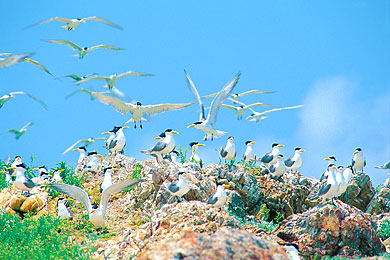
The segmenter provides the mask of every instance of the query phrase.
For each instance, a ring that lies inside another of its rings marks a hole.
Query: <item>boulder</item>
[[[215,233],[210,235],[192,231],[183,232],[174,237],[165,238],[155,243],[148,245],[143,251],[138,259],[142,260],[165,259],[206,259],[210,260],[229,259],[243,260],[252,259],[270,259],[286,260],[290,259],[285,249],[281,246],[273,242],[268,241],[258,237],[246,231],[229,228],[221,228]]]
[[[277,236],[287,242],[298,245],[301,256],[307,259],[313,259],[316,255],[321,257],[326,256],[352,257],[359,256],[374,256],[379,254],[385,252],[385,248],[376,232],[377,226],[371,219],[370,215],[365,213],[338,200],[336,200],[334,205],[330,203],[319,205],[303,213],[293,215],[281,222],[279,227],[274,232]]]
[[[26,199],[23,203],[20,208],[20,210],[22,213],[26,213],[31,212],[38,208],[42,207],[46,204],[47,200],[47,196],[46,196],[42,194],[36,194]]]
[[[367,207],[367,211],[365,212],[372,214],[377,214],[386,213],[390,212],[390,178],[386,180],[386,181],[382,188],[379,191],[373,198],[370,202]]]

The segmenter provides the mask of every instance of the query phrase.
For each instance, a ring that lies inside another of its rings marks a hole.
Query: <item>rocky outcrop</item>
[[[222,228],[215,233],[210,235],[190,231],[184,232],[173,238],[166,238],[156,243],[148,245],[140,256],[139,260],[154,259],[210,259],[208,260],[231,259],[243,260],[252,259],[270,259],[286,260],[290,259],[285,249],[277,244],[257,237],[246,231],[227,228]]]
[[[390,179],[387,179],[384,185],[383,186],[370,202],[367,207],[367,213],[373,214],[377,214],[386,213],[390,212]]]
[[[329,203],[317,206],[303,213],[293,215],[281,222],[279,227],[274,233],[280,238],[287,242],[298,245],[300,254],[307,259],[311,259],[315,256],[340,256],[344,257],[367,256],[374,256],[386,251],[385,248],[381,242],[376,232],[376,225],[371,219],[370,215],[365,213],[338,200],[337,200],[334,205]]]

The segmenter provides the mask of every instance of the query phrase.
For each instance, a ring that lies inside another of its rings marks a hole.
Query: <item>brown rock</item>
[[[4,206],[7,207],[9,207],[16,211],[18,211],[23,203],[26,199],[27,198],[21,195],[17,195],[15,194],[11,196],[11,197],[8,201]]]
[[[307,259],[312,259],[315,255],[324,256],[336,256],[349,257],[362,256],[366,255],[371,256],[378,255],[386,250],[381,242],[375,230],[375,223],[373,223],[369,214],[364,213],[357,209],[337,200],[335,205],[329,203],[317,206],[303,213],[293,215],[281,222],[279,228],[274,233],[279,237],[287,242],[298,245],[300,254]]]
[[[275,243],[267,241],[252,234],[246,231],[229,228],[222,228],[212,235],[203,234],[196,232],[183,232],[174,237],[166,238],[156,243],[148,245],[138,259],[147,259],[151,260],[156,259],[206,259],[210,260],[229,259],[271,259],[288,260],[289,258],[284,248]]]
[[[38,208],[42,207],[46,202],[47,199],[41,194],[42,195],[34,195],[26,199],[23,203],[20,208],[20,210],[22,213],[26,213],[31,212]]]
[[[386,181],[382,188],[379,191],[370,202],[367,207],[367,213],[373,214],[377,214],[386,213],[390,212],[390,178],[386,180]]]

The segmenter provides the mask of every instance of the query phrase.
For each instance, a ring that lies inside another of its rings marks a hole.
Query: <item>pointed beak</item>
[[[250,143],[252,144],[252,145],[257,143],[254,141]]]
[[[66,199],[64,200],[66,201],[72,201],[72,199],[68,198]]]
[[[99,154],[97,156],[101,158],[103,158],[103,156]]]
[[[33,168],[33,170],[39,171],[39,169],[37,168]]]
[[[66,169],[61,169],[57,171],[60,172],[60,173],[64,171]]]
[[[305,152],[305,150],[304,149],[300,149],[301,152]]]
[[[154,139],[158,140],[162,138],[159,136],[155,137]]]
[[[90,213],[94,213],[95,211],[95,209],[92,209]]]
[[[118,168],[113,168],[112,170],[117,171],[121,170]]]
[[[284,146],[285,145],[279,144],[278,146],[279,148]]]
[[[79,148],[75,148],[75,149],[72,150],[74,151],[80,151],[80,149]]]
[[[205,146],[205,144],[203,144],[199,143],[198,146]]]
[[[123,126],[125,127],[122,127],[122,129],[126,129],[130,127],[127,126]]]
[[[172,131],[172,133],[176,134],[180,134],[176,131]]]
[[[104,132],[101,134],[111,134],[108,132]]]
[[[8,167],[7,170],[16,169],[16,167]]]
[[[190,128],[195,126],[196,125],[192,124],[188,126],[186,127],[189,128]]]
[[[354,151],[353,154],[354,155],[358,153],[358,151]]]
[[[324,160],[328,161],[332,160],[329,158],[324,158]]]
[[[249,116],[245,119],[247,120],[252,118],[252,116]]]

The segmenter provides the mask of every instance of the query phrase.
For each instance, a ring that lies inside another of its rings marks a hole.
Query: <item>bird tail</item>
[[[143,151],[139,151],[145,154],[150,155],[150,153],[151,155],[150,150],[141,150]]]
[[[385,167],[381,166],[376,166],[373,168],[382,169],[387,169]]]

